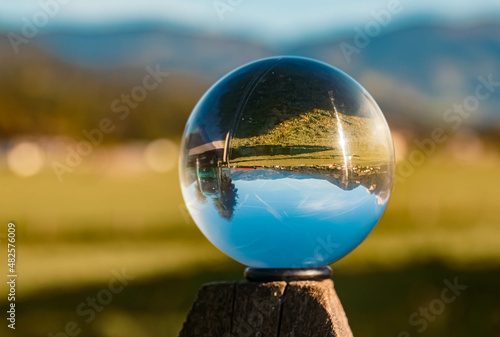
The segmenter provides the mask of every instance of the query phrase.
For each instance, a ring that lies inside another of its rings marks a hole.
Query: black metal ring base
[[[328,266],[324,267],[310,268],[255,268],[247,267],[245,270],[244,275],[247,280],[253,282],[291,281],[302,281],[307,280],[318,281],[331,278],[332,273],[332,269]]]

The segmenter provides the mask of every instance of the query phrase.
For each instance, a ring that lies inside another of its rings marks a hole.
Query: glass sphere
[[[235,260],[254,268],[303,268],[324,266],[346,255],[363,241],[379,220],[386,206],[391,191],[394,169],[394,152],[389,128],[381,111],[373,99],[364,88],[348,75],[332,66],[316,60],[298,57],[273,57],[252,62],[229,73],[212,86],[199,101],[188,120],[181,145],[180,174],[182,192],[190,214],[204,235],[217,247]]]

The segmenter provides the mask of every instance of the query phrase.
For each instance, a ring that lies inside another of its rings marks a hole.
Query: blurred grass
[[[366,337],[398,336],[401,331],[407,331],[412,336],[445,336],[464,337],[468,336],[497,337],[500,326],[500,311],[498,300],[500,277],[500,269],[470,270],[453,269],[438,263],[422,263],[392,270],[365,271],[357,273],[335,272],[334,278],[336,289],[347,313],[354,335]],[[50,332],[55,333],[61,331],[67,321],[75,321],[82,330],[81,336],[137,337],[156,336],[177,336],[183,321],[202,284],[216,280],[234,279],[241,276],[241,267],[234,263],[202,267],[188,275],[161,275],[141,282],[134,281],[121,293],[115,296],[112,302],[88,324],[75,313],[75,308],[89,296],[94,297],[104,287],[105,283],[69,291],[42,293],[19,304],[23,319],[31,325],[19,324],[18,336],[45,336]],[[409,323],[409,316],[421,307],[427,307],[432,300],[439,297],[446,279],[452,282],[457,275],[459,283],[469,287],[454,302],[447,304],[444,312],[428,325],[428,329],[420,335]]]
[[[120,177],[71,173],[60,184],[52,172],[48,171],[23,180],[5,172],[0,174],[0,184],[2,188],[0,222],[16,221],[18,231],[18,336],[45,336],[50,332],[62,331],[67,320],[77,321],[85,336],[175,336],[200,286],[205,282],[240,278],[243,268],[213,247],[199,232],[187,215],[182,200],[176,172]],[[419,335],[407,320],[410,315],[439,295],[445,278],[451,280],[456,277],[470,288],[436,319],[422,335],[429,336],[497,336],[500,329],[500,234],[497,189],[500,184],[500,166],[497,159],[477,162],[458,162],[443,154],[436,154],[405,181],[396,185],[384,217],[366,241],[352,253],[333,265],[336,285],[356,336],[397,336],[401,329]],[[88,325],[75,312],[76,306],[105,287],[112,276],[111,271],[123,269],[136,278]],[[4,234],[1,238],[3,250],[6,241]],[[0,290],[4,293],[7,289],[3,283]]]

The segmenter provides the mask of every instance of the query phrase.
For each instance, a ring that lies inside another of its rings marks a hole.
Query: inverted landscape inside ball
[[[394,159],[390,133],[382,113],[372,98],[355,80],[332,66],[314,60],[291,57],[281,57],[257,61],[233,71],[211,87],[195,107],[185,129],[182,146],[180,166],[181,185],[188,209],[200,229],[214,245],[236,260],[255,268],[298,268],[323,266],[345,255],[363,241],[378,221],[386,206],[392,184]]]

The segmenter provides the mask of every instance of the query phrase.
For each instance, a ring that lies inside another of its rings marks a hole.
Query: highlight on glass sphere
[[[181,146],[180,169],[181,188],[188,209],[197,226],[214,245],[234,259],[252,268],[299,268],[322,267],[346,255],[363,241],[379,220],[386,206],[391,191],[394,168],[394,154],[390,131],[381,110],[363,87],[345,73],[330,65],[313,59],[287,56],[259,60],[243,66],[229,73],[210,88],[196,105],[186,125]]]

